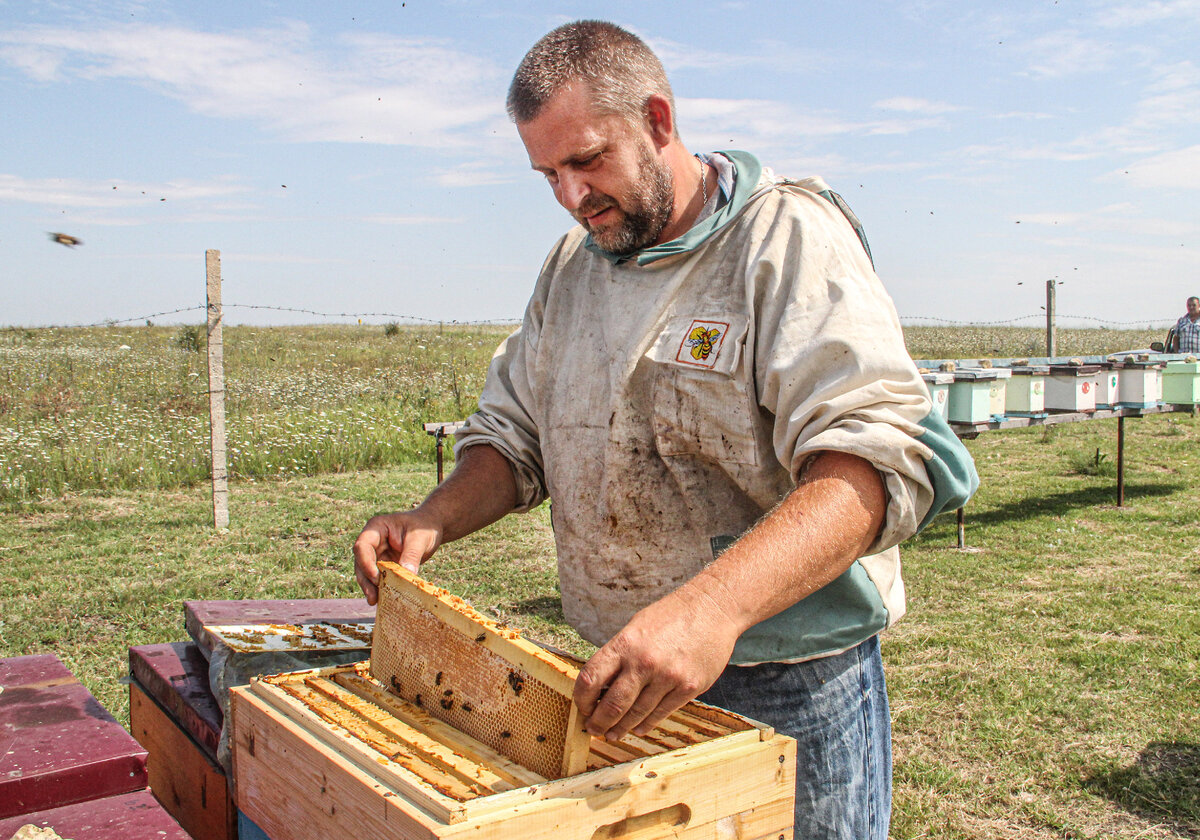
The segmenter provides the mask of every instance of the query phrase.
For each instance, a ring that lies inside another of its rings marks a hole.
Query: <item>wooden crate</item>
[[[638,838],[719,838],[749,840],[790,837],[795,783],[795,741],[731,713],[693,702],[645,737],[628,736],[617,745],[588,737],[571,696],[580,663],[549,652],[394,563],[380,563],[379,599],[370,662],[261,678],[231,693],[237,806],[274,840],[303,840],[341,836],[546,840]]]
[[[138,683],[130,681],[130,717],[132,734],[149,753],[147,767],[151,791],[164,808],[194,840],[236,840],[236,816],[224,771]]]
[[[479,840],[654,840],[658,838],[760,840],[792,837],[795,776],[795,742],[767,727],[704,704],[690,703],[643,739],[632,735],[615,744],[591,738],[584,773],[548,780],[401,698],[371,677],[367,663],[261,678],[231,693],[237,806],[274,840],[321,840],[341,836],[426,840],[470,837]]]

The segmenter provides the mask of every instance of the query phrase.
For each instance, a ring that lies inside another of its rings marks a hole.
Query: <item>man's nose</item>
[[[564,172],[559,175],[557,198],[560,204],[567,210],[572,212],[578,209],[591,190],[585,178],[580,173]]]

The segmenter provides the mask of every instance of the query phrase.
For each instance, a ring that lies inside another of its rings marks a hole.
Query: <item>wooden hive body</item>
[[[583,736],[580,750],[570,696],[576,665],[537,647],[406,572],[382,586],[374,657],[383,653],[381,661],[260,678],[231,692],[237,806],[274,840],[323,840],[338,836],[427,840],[470,837],[479,840],[656,840],[660,838],[751,840],[791,838],[795,778],[795,742],[767,727],[701,703],[689,703],[644,738],[631,735],[616,744]],[[416,643],[412,630],[430,631],[423,610],[447,624],[421,640],[423,655],[404,658],[403,645]],[[567,720],[558,747],[548,748],[551,722],[560,721],[565,703]],[[425,701],[431,688],[454,691],[446,705]],[[385,603],[384,595],[393,585],[405,603]],[[510,671],[525,681],[519,693],[512,690]],[[409,629],[391,637],[393,618]],[[477,727],[474,735],[459,727],[465,717]],[[548,692],[526,694],[537,682]]]

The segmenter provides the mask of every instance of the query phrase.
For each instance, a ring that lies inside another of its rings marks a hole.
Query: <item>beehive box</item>
[[[1096,406],[1094,376],[1099,369],[1099,365],[1052,364],[1046,386],[1045,406],[1048,411],[1073,412],[1095,412]]]
[[[1093,377],[1093,385],[1095,392],[1095,408],[1100,409],[1111,409],[1119,406],[1119,385],[1120,369],[1113,364],[1107,363],[1101,365]]]
[[[1200,363],[1193,361],[1168,362],[1162,373],[1162,402],[1173,404],[1195,404],[1200,403]]]
[[[1026,366],[1015,366],[1011,369],[1012,377],[1007,384],[1005,404],[1005,414],[1014,416],[1041,417],[1046,415],[1045,404],[1045,381],[1049,371],[1049,366]]]
[[[1003,368],[995,369],[996,378],[990,382],[989,393],[989,407],[993,418],[1000,419],[1005,415],[1006,411],[1007,390],[1008,382],[1012,375],[1011,370]]]
[[[954,380],[953,374],[948,372],[922,372],[922,378],[925,383],[930,396],[933,411],[941,415],[943,419],[948,419],[949,413],[949,395],[950,385]]]
[[[371,662],[262,678],[232,692],[236,796],[239,808],[274,840],[326,840],[331,837],[522,839],[526,840],[700,838],[753,840],[791,836],[795,778],[795,742],[768,727],[693,701],[645,737],[628,736],[615,745],[585,735],[564,686],[572,685],[577,664],[543,650],[436,589],[397,569],[384,573]]]
[[[1162,364],[1145,361],[1136,361],[1130,356],[1127,360],[1120,362],[1119,403],[1120,407],[1137,408],[1149,408],[1158,404],[1162,396]]]
[[[990,422],[996,413],[993,409],[994,389],[1000,379],[1000,370],[993,368],[973,368],[953,371],[954,381],[950,387],[948,418],[951,422],[972,423]],[[999,414],[1003,414],[1002,401]]]

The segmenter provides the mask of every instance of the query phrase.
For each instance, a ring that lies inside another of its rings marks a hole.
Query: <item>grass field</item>
[[[464,416],[472,407],[489,357],[502,328],[402,329],[389,337],[380,326],[226,330],[232,456],[231,529],[213,532],[205,485],[204,355],[181,348],[181,330],[165,328],[0,332],[0,657],[53,651],[123,720],[128,646],[184,638],[183,599],[342,597],[355,595],[349,546],[366,517],[416,503],[433,485],[432,444],[419,422]],[[954,516],[944,516],[904,547],[910,614],[883,639],[896,735],[894,838],[1200,838],[1200,500],[1200,419],[1177,414],[1126,421],[1127,504],[1115,506],[1115,420],[992,434],[968,442],[984,483],[967,510],[967,551],[957,551]],[[563,625],[558,605],[549,522],[545,507],[443,548],[427,576],[541,638],[585,654],[588,648]],[[908,329],[914,357],[1037,355],[1038,330]],[[1059,352],[1080,355],[1144,346],[1155,334],[1064,330]]]

